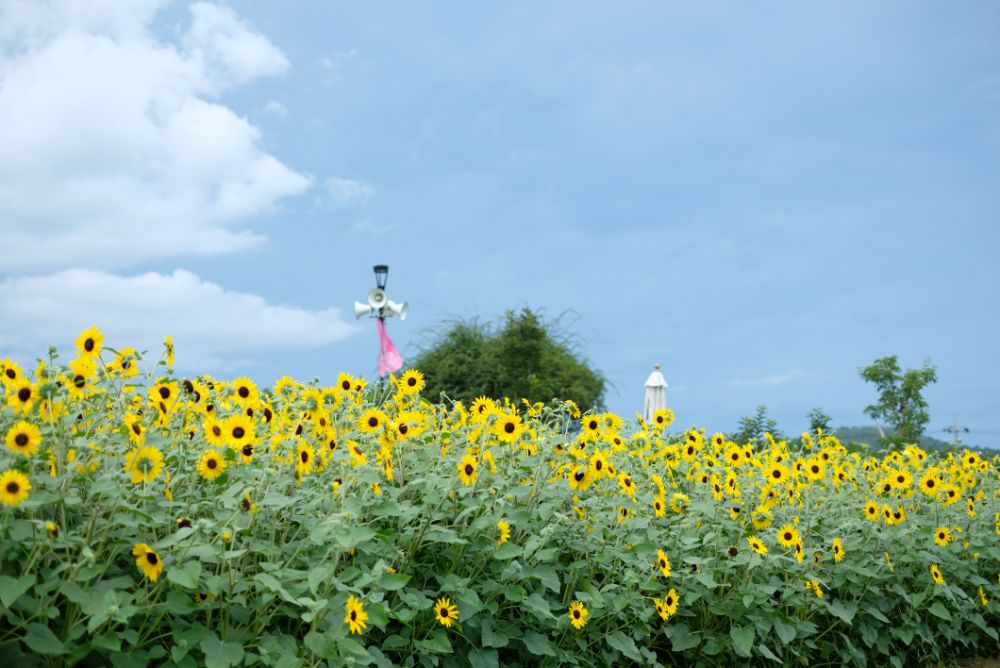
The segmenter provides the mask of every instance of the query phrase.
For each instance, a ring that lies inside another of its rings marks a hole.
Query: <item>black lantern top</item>
[[[377,287],[384,290],[386,283],[389,266],[380,264],[373,267],[376,278]]]

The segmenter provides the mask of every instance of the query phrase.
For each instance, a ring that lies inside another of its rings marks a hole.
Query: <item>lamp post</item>
[[[397,315],[401,320],[405,320],[408,314],[408,306],[406,302],[398,303],[389,299],[385,290],[389,267],[383,264],[373,266],[376,280],[376,287],[369,291],[366,299],[367,303],[354,302],[356,320],[365,315],[378,320],[376,324],[379,338],[380,350],[378,372],[381,377],[388,373],[393,373],[402,367],[403,361],[387,333],[385,327],[385,319]]]

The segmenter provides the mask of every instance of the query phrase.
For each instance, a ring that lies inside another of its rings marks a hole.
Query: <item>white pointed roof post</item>
[[[653,414],[657,411],[666,408],[666,392],[667,384],[662,373],[660,371],[661,366],[658,363],[654,365],[654,370],[645,382],[645,396],[643,413],[643,417],[647,422],[651,421]]]

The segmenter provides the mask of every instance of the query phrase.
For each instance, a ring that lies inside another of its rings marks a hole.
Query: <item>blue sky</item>
[[[389,294],[412,305],[410,319],[388,325],[405,358],[450,317],[494,319],[508,309],[529,305],[566,318],[585,355],[609,379],[608,408],[628,414],[641,408],[642,384],[655,362],[662,363],[679,423],[728,431],[763,402],[787,432],[803,430],[808,409],[821,405],[839,425],[868,423],[861,411],[876,395],[858,379],[858,368],[891,353],[911,368],[930,357],[941,380],[927,392],[937,436],[956,414],[974,443],[1000,448],[1000,275],[996,215],[1000,198],[1000,9],[995,3],[809,3],[732,4],[628,3],[197,3],[105,3],[85,17],[59,1],[40,11],[25,2],[0,9],[0,135],[18,148],[0,160],[0,231],[10,237],[17,261],[0,268],[0,305],[19,320],[0,323],[0,348],[29,359],[95,321],[115,340],[152,344],[172,332],[182,361],[223,378],[246,373],[266,383],[283,374],[330,381],[340,369],[372,376],[377,354],[373,323],[351,319],[351,303],[371,288],[373,263],[390,264]]]

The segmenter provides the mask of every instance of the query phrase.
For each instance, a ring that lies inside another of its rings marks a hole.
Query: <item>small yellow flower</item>
[[[362,634],[366,627],[366,622],[368,615],[364,610],[362,602],[352,595],[348,599],[345,606],[346,610],[346,614],[344,620],[349,627],[351,633],[356,634]]]
[[[145,576],[151,581],[155,582],[163,571],[163,563],[156,551],[143,542],[134,546],[132,553],[136,558],[136,564]]]
[[[502,545],[508,541],[511,533],[510,530],[510,524],[504,519],[500,519],[497,525],[499,533],[497,540],[497,546]]]
[[[450,628],[458,618],[458,610],[449,597],[441,597],[436,601],[434,609],[437,621],[447,628]]]
[[[581,601],[574,601],[569,605],[568,615],[574,628],[579,629],[583,628],[587,623],[586,617],[589,615],[589,611]]]

